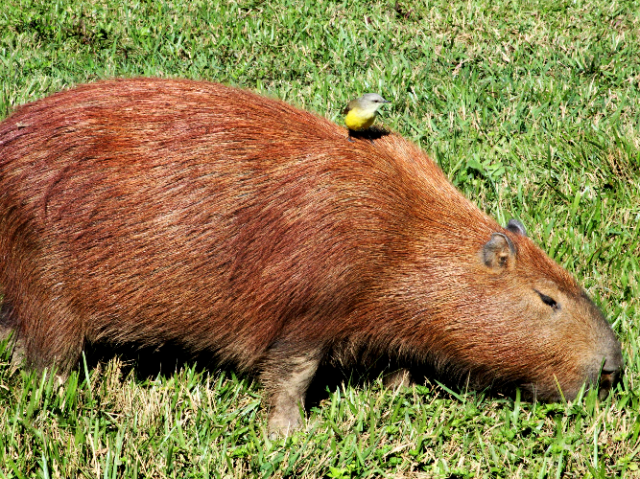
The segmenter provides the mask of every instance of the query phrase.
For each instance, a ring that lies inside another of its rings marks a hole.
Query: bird
[[[346,115],[345,122],[351,137],[351,132],[359,132],[367,129],[374,123],[376,112],[381,105],[385,103],[391,103],[378,94],[374,93],[367,93],[359,98],[350,101],[342,113]]]

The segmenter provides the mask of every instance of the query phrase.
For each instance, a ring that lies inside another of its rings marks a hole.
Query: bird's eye
[[[539,296],[542,301],[556,311],[560,309],[560,305],[556,302],[556,300],[551,297],[544,294],[539,291],[534,289],[534,290]]]

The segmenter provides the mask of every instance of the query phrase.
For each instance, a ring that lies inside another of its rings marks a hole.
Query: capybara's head
[[[423,308],[427,314],[424,323],[429,325],[436,316],[440,321],[435,332],[430,329],[424,340],[436,366],[447,377],[455,377],[459,382],[509,391],[520,388],[526,398],[547,401],[574,399],[583,386],[599,388],[600,398],[604,398],[620,376],[622,369],[622,358],[620,345],[604,316],[570,274],[551,259],[527,237],[524,225],[512,219],[505,228],[497,228],[482,235],[458,244],[454,260],[433,262],[433,250],[420,260],[430,265],[422,281],[428,282]]]

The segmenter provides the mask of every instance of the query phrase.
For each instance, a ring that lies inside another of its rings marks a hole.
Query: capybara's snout
[[[624,371],[624,364],[622,356],[621,346],[618,340],[611,334],[607,341],[604,342],[604,351],[598,368],[597,364],[594,372],[599,379],[599,395],[600,399],[605,399],[611,391],[621,379]]]

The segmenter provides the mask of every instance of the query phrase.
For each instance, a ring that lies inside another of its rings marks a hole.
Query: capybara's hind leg
[[[266,387],[269,395],[269,403],[270,409],[268,423],[269,435],[273,438],[280,434],[285,435],[301,426],[300,406],[304,406],[305,394],[310,383],[317,370],[321,356],[319,351],[299,352],[288,352],[284,349],[271,351],[267,359],[263,364],[261,380]]]
[[[16,326],[14,317],[13,312],[8,301],[5,299],[0,306],[0,341],[7,339],[15,329],[15,325]]]
[[[73,314],[67,306],[58,298],[52,301],[45,302],[40,300],[41,296],[34,294],[27,297],[24,301],[12,303],[13,314],[17,323],[17,338],[24,345],[24,363],[41,371],[47,368],[54,368],[57,375],[64,378],[77,363],[84,345],[84,333],[82,329],[83,322]]]
[[[398,369],[384,374],[383,379],[383,383],[386,388],[393,389],[397,389],[395,388],[410,386],[413,382],[410,371],[406,369]]]
[[[18,337],[17,328],[18,324],[15,312],[7,298],[5,297],[0,309],[0,341],[8,340],[10,337],[11,357],[11,366],[13,370],[17,369],[24,361],[25,355],[24,341]]]

